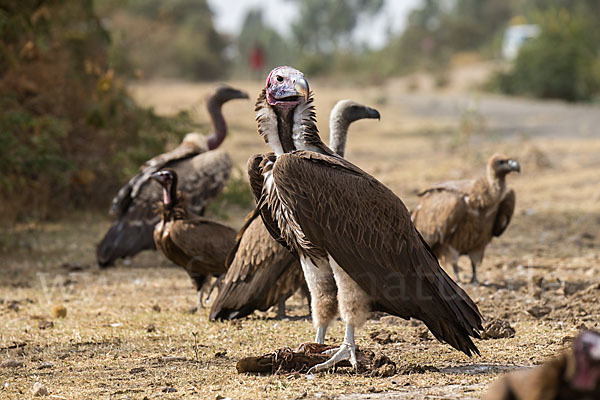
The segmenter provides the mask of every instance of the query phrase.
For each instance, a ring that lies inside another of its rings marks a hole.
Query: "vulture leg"
[[[346,330],[344,340],[341,346],[337,349],[328,350],[328,353],[335,352],[331,358],[325,362],[314,366],[308,370],[307,374],[327,370],[333,367],[339,362],[347,360],[351,363],[352,367],[356,370],[358,365],[357,363],[355,350],[356,348],[354,337],[354,326],[350,324],[346,324]]]
[[[286,303],[286,298],[287,297],[283,296],[279,299],[278,304],[278,309],[276,318],[280,320],[285,318],[286,316],[286,308],[285,301]]]
[[[336,292],[336,285],[332,270],[326,260],[319,260],[319,266],[316,266],[312,259],[301,255],[300,259],[306,281],[310,292],[313,323],[317,329],[315,342],[323,345],[326,331],[330,323],[337,314],[338,303],[336,297],[331,294]]]
[[[470,283],[473,284],[479,284],[479,282],[477,278],[476,268],[481,262],[483,258],[484,252],[483,250],[479,250],[477,251],[469,254],[470,260],[471,260],[472,272],[472,277]]]
[[[202,290],[206,279],[206,275],[202,274],[194,273],[195,274],[190,273],[190,277],[195,288],[196,288],[198,295],[198,309],[200,309],[204,308],[203,297],[203,290]]]
[[[459,252],[450,246],[445,246],[440,252],[443,265],[444,265],[447,269],[448,265],[452,265],[455,277],[455,282],[460,283],[461,282],[459,274],[459,270],[458,261],[460,255]]]
[[[349,275],[336,263],[330,255],[329,260],[338,289],[337,297],[341,316],[346,325],[346,330],[344,340],[342,344],[332,357],[328,361],[314,366],[309,372],[316,372],[325,370],[344,360],[349,360],[355,370],[357,367],[355,348],[354,333],[355,327],[361,327],[366,321],[370,312],[370,306],[371,302],[369,297]]]

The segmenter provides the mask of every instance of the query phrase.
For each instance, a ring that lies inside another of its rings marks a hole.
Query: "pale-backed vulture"
[[[152,174],[151,178],[159,182],[163,189],[163,199],[159,206],[160,221],[155,227],[153,236],[156,246],[168,259],[186,270],[198,292],[199,308],[203,307],[202,296],[202,288],[207,278],[213,276],[218,277],[226,272],[225,260],[235,242],[236,232],[232,228],[206,218],[195,215],[187,209],[184,197],[177,189],[178,179],[175,170],[165,169]]]
[[[220,285],[218,295],[212,305],[210,315],[210,320],[242,318],[256,310],[265,311],[278,303],[278,318],[285,316],[285,301],[305,283],[303,272],[297,257],[275,241],[266,229],[256,209],[249,214],[243,227],[238,234],[235,247],[229,257],[227,272]],[[366,118],[381,118],[378,111],[350,100],[340,100],[333,108],[330,115],[330,146],[340,156],[344,157],[348,127],[352,122]]]
[[[506,374],[490,385],[484,400],[594,400],[600,399],[600,334],[592,331],[584,331],[577,336],[573,343],[572,348],[564,352],[557,357],[539,366],[529,369],[516,371]]]
[[[191,210],[201,216],[207,203],[221,192],[228,180],[232,169],[232,161],[227,153],[217,149],[227,135],[227,126],[221,111],[222,104],[233,99],[249,98],[245,92],[224,85],[218,88],[207,101],[207,108],[212,121],[214,131],[208,136],[192,133],[186,135],[181,144],[171,151],[157,156],[144,163],[137,174],[122,187],[112,201],[110,212],[115,220],[97,247],[97,262],[100,267],[111,266],[119,258],[133,257],[142,250],[154,249],[153,231],[160,218],[154,213],[154,208],[161,195],[160,185],[148,178],[155,172],[165,168],[171,168],[180,175],[180,189],[188,198]]]
[[[402,201],[389,189],[373,177],[336,154],[321,141],[316,124],[316,118],[307,82],[302,73],[290,67],[278,67],[271,72],[256,104],[258,131],[275,153],[252,156],[248,163],[250,182],[265,225],[273,237],[298,254],[311,295],[312,317],[317,330],[316,341],[323,344],[327,327],[339,310],[347,329],[342,345],[328,361],[313,367],[311,371],[327,369],[342,360],[348,360],[356,369],[354,330],[364,324],[372,308],[408,319],[413,317],[423,321],[436,338],[469,355],[478,350],[470,337],[479,337],[482,318],[474,302],[442,269],[433,253],[411,222],[409,213]]]
[[[474,180],[449,181],[432,187],[420,193],[421,199],[412,214],[412,220],[421,234],[444,265],[453,265],[456,280],[460,281],[459,277],[458,260],[461,255],[469,255],[473,269],[471,283],[477,283],[476,267],[482,262],[485,249],[494,236],[499,236],[505,231],[513,215],[516,198],[514,190],[506,188],[506,175],[513,171],[520,171],[520,166],[517,161],[501,154],[495,154],[488,161],[486,175]]]

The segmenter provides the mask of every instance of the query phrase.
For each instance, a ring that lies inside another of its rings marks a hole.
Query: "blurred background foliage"
[[[0,174],[0,219],[9,222],[26,218],[45,218],[71,212],[73,208],[106,208],[111,195],[150,156],[163,151],[169,138],[182,135],[192,127],[191,119],[184,114],[171,118],[158,117],[152,110],[139,108],[126,92],[123,82],[108,65],[107,58],[110,45],[110,36],[97,17],[91,0],[3,0],[0,7]]]
[[[290,23],[289,35],[283,35],[265,22],[261,8],[248,11],[238,35],[222,35],[214,29],[212,11],[205,0],[0,0],[0,209],[0,220],[16,221],[27,217],[44,218],[61,214],[64,208],[106,208],[112,194],[146,159],[175,145],[183,134],[195,126],[187,114],[166,118],[136,105],[125,89],[125,79],[170,78],[192,80],[261,79],[273,65],[292,64],[308,74],[365,84],[381,84],[388,78],[425,70],[435,76],[438,87],[448,83],[448,70],[464,61],[499,60],[504,31],[512,24],[535,23],[542,29],[538,37],[527,42],[514,62],[499,61],[500,69],[487,88],[511,94],[579,101],[597,100],[600,89],[600,1],[591,0],[422,0],[409,16],[402,32],[389,34],[382,48],[371,49],[352,36],[359,22],[370,21],[389,0],[280,0],[297,6],[296,20]]]

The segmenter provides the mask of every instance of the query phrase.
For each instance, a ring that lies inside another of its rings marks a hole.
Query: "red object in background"
[[[265,65],[265,56],[263,48],[259,45],[255,45],[253,49],[251,50],[249,58],[249,63],[250,67],[253,71],[262,72]]]

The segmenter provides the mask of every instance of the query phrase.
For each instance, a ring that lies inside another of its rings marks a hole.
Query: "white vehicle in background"
[[[529,24],[525,25],[513,25],[507,28],[506,33],[505,31],[502,47],[502,55],[504,59],[511,61],[516,58],[520,49],[525,42],[538,36],[540,32],[538,25]]]

